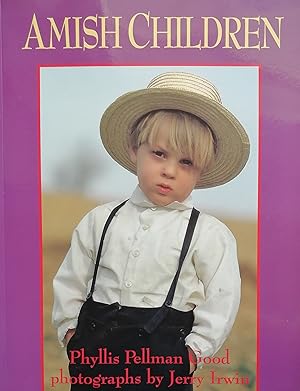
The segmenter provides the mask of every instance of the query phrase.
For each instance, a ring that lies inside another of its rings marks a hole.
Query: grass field
[[[227,224],[237,238],[240,266],[242,278],[242,301],[236,322],[230,336],[217,356],[222,357],[228,348],[230,361],[230,365],[208,365],[197,371],[195,375],[205,377],[200,387],[194,386],[194,390],[209,391],[251,391],[255,390],[256,350],[256,228],[255,222],[226,220],[218,216]],[[44,279],[44,349],[45,371],[45,391],[56,390],[61,391],[70,389],[67,385],[58,385],[54,388],[50,386],[51,377],[57,376],[61,367],[67,376],[67,363],[65,351],[59,345],[56,338],[56,333],[51,324],[52,296],[52,280],[68,248],[72,231],[85,213],[96,206],[95,202],[73,195],[44,194],[43,199],[43,257]],[[228,384],[231,380],[233,384]]]

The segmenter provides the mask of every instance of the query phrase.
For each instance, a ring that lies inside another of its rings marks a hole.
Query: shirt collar
[[[155,208],[159,207],[151,202],[146,196],[140,188],[141,187],[137,186],[132,195],[130,199],[131,202],[136,205],[141,207],[150,208]],[[163,207],[164,208],[170,209],[181,210],[192,209],[193,207],[192,197],[190,196],[180,203],[179,201],[175,201]]]

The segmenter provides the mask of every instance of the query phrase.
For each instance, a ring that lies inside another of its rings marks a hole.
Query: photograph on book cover
[[[106,108],[116,99],[127,92],[144,89],[155,76],[167,73],[170,78],[179,73],[180,77],[200,77],[210,81],[217,87],[223,106],[233,114],[247,131],[251,147],[250,157],[243,170],[237,177],[223,185],[194,190],[192,194],[194,205],[200,212],[200,222],[211,214],[227,225],[236,238],[242,283],[242,299],[233,329],[221,348],[211,357],[202,356],[204,366],[187,379],[197,389],[210,390],[243,389],[256,390],[256,323],[257,319],[256,296],[257,248],[258,148],[259,66],[107,66],[79,67],[81,66],[40,67],[40,112],[42,180],[42,197],[44,293],[44,330],[45,390],[65,390],[78,379],[69,376],[66,350],[59,345],[56,331],[51,322],[53,299],[52,281],[70,246],[72,232],[85,214],[98,205],[129,198],[137,184],[137,178],[114,161],[105,150],[99,137],[99,122]],[[137,276],[138,270],[130,271],[139,257],[126,255],[128,262],[123,276],[120,271],[118,287],[111,288],[111,281],[103,295],[97,296],[108,304],[118,300],[122,304],[155,307],[155,295],[159,295],[156,284],[140,302],[133,300],[134,295],[142,295],[142,288],[156,277],[147,273],[147,258],[142,267],[145,274]],[[146,252],[147,233],[153,236],[156,228],[149,216],[141,218],[148,211],[144,208],[140,218],[142,228],[130,225],[130,221],[135,215],[127,215],[120,242],[131,235],[135,236],[126,250],[120,250],[120,256],[126,257],[124,251],[136,254],[138,248]],[[72,303],[68,301],[68,312],[61,308],[66,304],[68,287],[61,288],[68,278],[64,270],[63,280],[56,277],[56,309],[52,313],[61,338],[72,323],[62,312],[67,312],[70,318]],[[82,268],[77,258],[85,258],[83,267],[90,270],[95,261],[96,249],[89,249],[94,255],[89,258],[77,252],[63,262],[74,263],[72,268]],[[100,261],[98,277],[100,287],[106,279],[101,280],[102,273],[111,278],[121,265],[100,265],[105,262],[107,247]],[[169,234],[172,240],[167,245],[165,237],[161,255],[169,268],[173,270],[167,260],[179,234],[177,228]],[[221,280],[234,280],[224,256]],[[169,100],[165,104],[160,95],[157,107],[171,109],[179,108]],[[98,228],[97,234],[92,231],[85,234],[95,237],[95,247],[99,245],[101,234]],[[80,360],[88,360],[88,356],[77,349],[73,355]],[[136,350],[137,359],[127,366],[131,370],[141,357],[141,350]],[[148,98],[144,111],[154,110],[153,103]],[[121,289],[121,294],[109,296],[108,289]],[[121,245],[116,240],[108,239],[108,247]],[[210,226],[203,225],[203,237],[209,235]],[[214,279],[204,287],[209,302],[209,285],[215,284]],[[97,373],[103,374],[103,365],[97,362]],[[189,101],[184,103],[186,111],[194,109]],[[118,380],[117,365],[110,375]],[[77,285],[76,276],[72,274],[72,290]],[[217,252],[218,240],[214,239],[211,245]],[[217,327],[212,323],[211,329],[225,327],[217,320]],[[124,114],[129,115],[130,106],[127,101]],[[233,291],[228,295],[236,296],[235,286],[227,287]],[[130,381],[119,374],[121,384]],[[78,243],[74,237],[72,243],[73,252]],[[233,302],[224,300],[223,305],[234,306]],[[76,236],[85,235],[78,227]],[[198,261],[187,257],[185,263]],[[168,386],[174,381],[169,373]],[[230,150],[230,162],[233,154],[239,152]],[[134,108],[142,103],[134,100]],[[199,305],[199,315],[201,324],[201,305]],[[159,238],[152,237],[152,245]],[[82,296],[88,294],[86,286]],[[96,282],[95,293],[100,289]],[[107,357],[105,364],[112,365]],[[215,337],[214,345],[220,344]],[[81,246],[86,245],[80,237]],[[181,275],[184,282],[184,267]],[[141,280],[142,286],[135,288]],[[203,313],[209,310],[203,307]],[[212,317],[220,315],[214,312]],[[111,268],[111,275],[106,274]],[[166,231],[171,232],[172,226]]]
[[[0,66],[0,140],[1,155],[0,162],[0,308],[0,361],[1,387],[7,391],[24,390],[41,390],[44,386],[44,348],[47,356],[45,363],[46,375],[53,374],[66,362],[54,334],[49,335],[51,296],[47,294],[43,304],[43,290],[51,292],[51,278],[43,286],[41,184],[40,166],[41,150],[39,131],[41,124],[40,102],[46,102],[42,83],[49,81],[52,71],[58,83],[61,72],[65,72],[63,96],[69,88],[65,83],[76,72],[83,71],[87,84],[93,67],[105,70],[103,66],[127,66],[126,73],[134,66],[207,66],[206,77],[219,87],[223,101],[247,129],[252,127],[230,100],[222,83],[210,70],[210,66],[238,66],[234,71],[242,72],[239,68],[256,73],[260,68],[259,153],[251,156],[243,172],[230,183],[219,187],[238,186],[238,181],[251,182],[247,175],[251,161],[259,155],[258,202],[258,218],[257,319],[249,313],[246,325],[238,326],[248,306],[256,306],[247,299],[249,279],[243,277],[243,297],[236,322],[222,349],[228,347],[233,366],[246,377],[244,364],[238,368],[233,360],[241,358],[237,353],[248,347],[235,345],[236,337],[245,338],[247,330],[253,329],[257,339],[245,354],[247,358],[246,367],[250,368],[249,379],[256,374],[256,391],[295,391],[300,383],[299,329],[300,323],[297,299],[300,295],[298,255],[300,251],[299,230],[299,166],[300,80],[299,31],[300,8],[297,0],[275,1],[250,1],[232,0],[223,2],[190,0],[186,2],[140,0],[136,1],[68,0],[51,2],[10,0],[0,0],[1,35]],[[58,205],[62,214],[71,210],[72,221],[68,227],[57,221],[57,212],[43,218],[65,230],[63,243],[46,245],[44,250],[56,252],[53,270],[45,269],[54,275],[67,250],[72,230],[84,215],[98,203],[107,202],[116,197],[124,200],[134,188],[137,179],[117,165],[101,148],[98,131],[101,113],[118,95],[133,88],[143,88],[156,73],[156,69],[147,79],[116,79],[109,89],[112,98],[104,104],[92,102],[76,109],[88,123],[92,118],[95,124],[82,128],[68,139],[63,139],[67,125],[63,122],[65,129],[55,124],[62,132],[55,148],[58,152],[42,157],[52,163],[42,199],[50,212]],[[236,237],[241,252],[244,235],[251,250],[255,247],[255,228],[249,242],[248,226],[240,235],[230,211],[222,210],[224,204],[234,208],[248,200],[243,192],[238,200],[227,192],[225,203],[204,189],[193,191],[194,205],[225,222]],[[93,181],[74,174],[76,165],[75,152],[93,177]],[[47,190],[66,181],[69,191],[58,191],[61,202],[47,196]],[[84,139],[79,139],[89,158],[71,143],[81,134],[91,137],[91,147]],[[123,171],[118,177],[123,192],[118,196],[108,180]],[[68,195],[79,179],[84,191],[71,199]],[[239,254],[242,276],[253,275],[244,265],[246,251]],[[65,120],[69,116],[70,124],[75,129],[74,117],[68,112],[56,114]],[[102,90],[109,80],[104,80],[102,85],[97,84],[98,96],[103,98]],[[107,183],[101,195],[93,183]],[[247,89],[241,97],[240,104],[249,97]],[[248,385],[237,384],[234,389],[241,391]],[[50,359],[47,344],[55,348]],[[113,23],[121,27],[114,33],[112,29]],[[101,40],[101,27],[108,29]],[[196,194],[211,194],[200,200]],[[49,368],[50,363],[56,360],[56,368]],[[226,366],[215,365],[218,372]],[[67,153],[61,157],[61,145]],[[51,233],[45,229],[44,240]],[[43,261],[49,263],[50,252]],[[47,174],[42,166],[44,182]],[[170,28],[175,35],[167,36]],[[254,323],[258,321],[256,336]],[[46,322],[42,319],[44,308]]]

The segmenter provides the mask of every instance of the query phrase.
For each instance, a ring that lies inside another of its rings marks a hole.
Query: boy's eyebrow
[[[163,152],[167,152],[168,150],[167,151],[166,147],[164,147],[158,144],[154,144],[153,143],[152,148],[162,150]]]
[[[171,149],[165,146],[163,147],[162,145],[158,144],[150,144],[151,148],[154,149],[158,149],[166,153]],[[178,157],[180,157],[182,159],[187,159],[192,161],[192,163],[194,159],[187,153],[178,153]]]
[[[168,153],[172,148],[169,146],[165,146],[167,145],[162,146],[161,144],[155,143],[149,143],[150,148],[153,149],[158,149],[164,152],[164,153]],[[187,159],[192,161],[193,162],[194,162],[194,158],[187,152],[178,152],[177,154],[180,159]]]

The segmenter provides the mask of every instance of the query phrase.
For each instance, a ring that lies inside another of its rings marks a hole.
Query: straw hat
[[[141,117],[151,111],[162,109],[174,109],[191,113],[205,121],[209,126],[214,134],[217,144],[215,164],[205,172],[202,172],[195,188],[208,188],[224,184],[238,175],[245,165],[248,159],[250,149],[249,140],[245,130],[235,116],[222,105],[220,96],[215,86],[207,80],[192,74],[180,72],[169,72],[159,75],[151,80],[147,88],[127,93],[119,97],[107,108],[102,117],[100,125],[100,133],[104,146],[113,159],[132,173],[136,174],[136,166],[131,162],[128,152],[128,132]]]

